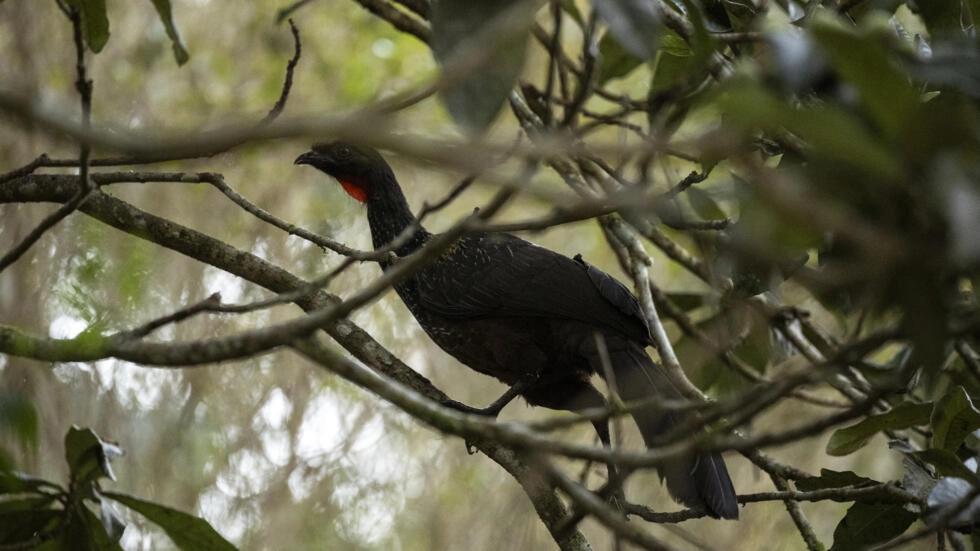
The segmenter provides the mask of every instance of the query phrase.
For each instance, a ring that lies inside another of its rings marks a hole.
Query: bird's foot
[[[446,399],[439,402],[444,406],[464,413],[484,416],[494,418],[498,415],[499,410],[492,406],[487,408],[476,408],[451,399]],[[464,440],[467,453],[472,456],[478,451],[473,443],[468,439]]]

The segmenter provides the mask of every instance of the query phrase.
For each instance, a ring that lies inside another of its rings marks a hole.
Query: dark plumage
[[[420,271],[394,288],[426,333],[447,352],[477,371],[495,377],[510,386],[533,405],[572,411],[604,406],[604,397],[589,381],[594,372],[604,376],[595,334],[602,335],[621,396],[628,401],[655,395],[674,400],[683,396],[643,350],[652,341],[637,300],[620,282],[577,257],[571,259],[508,234],[476,233],[464,237]],[[365,204],[375,248],[383,247],[416,221],[390,167],[376,151],[343,143],[318,144],[295,160],[296,164],[310,164],[338,180],[348,194]],[[738,518],[736,496],[723,460],[717,452],[671,461],[659,468],[671,495],[683,504],[719,518]],[[652,444],[658,436],[684,421],[684,414],[640,410],[632,414],[646,443]],[[421,228],[395,252],[400,256],[411,254],[433,236]],[[603,443],[610,443],[606,422],[594,423]],[[499,399],[489,413],[495,414],[511,397]]]

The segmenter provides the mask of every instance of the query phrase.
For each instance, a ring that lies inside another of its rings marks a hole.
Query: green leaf
[[[646,0],[594,0],[593,5],[598,14],[606,21],[613,36],[622,46],[626,51],[641,59],[652,59],[660,46],[660,39],[661,27],[660,15],[653,3]]]
[[[442,0],[433,6],[431,47],[449,82],[441,95],[452,118],[470,132],[481,133],[491,124],[505,102],[524,65],[531,14],[518,18],[519,10],[529,10],[534,4],[515,0]],[[488,26],[495,26],[493,34],[487,31]],[[504,26],[501,17],[508,20]],[[514,24],[519,20],[527,23]]]
[[[917,404],[909,402],[903,402],[888,412],[882,414],[870,416],[854,425],[835,431],[827,445],[827,451],[828,455],[841,456],[852,453],[865,445],[877,433],[886,430],[897,430],[928,423],[932,410],[932,404]]]
[[[13,544],[30,540],[36,533],[47,534],[55,529],[63,516],[63,511],[47,508],[29,509],[8,511],[0,515],[0,544]]]
[[[696,186],[692,186],[684,192],[688,199],[693,209],[702,219],[709,220],[719,220],[727,218],[726,214],[709,194]]]
[[[109,29],[109,22],[107,17],[105,0],[67,0],[67,4],[78,10],[80,15],[84,38],[89,48],[95,53],[99,53],[107,42],[110,34]]]
[[[31,401],[8,390],[0,390],[0,435],[7,434],[13,434],[20,443],[31,448],[35,447],[37,443],[37,428],[38,424],[36,411]]]
[[[914,111],[919,105],[918,92],[910,83],[906,74],[898,68],[888,51],[884,47],[882,37],[874,34],[859,35],[851,25],[843,25],[837,19],[817,16],[812,27],[812,35],[827,56],[831,64],[843,78],[856,88],[865,108],[874,118],[880,128],[891,138],[898,138],[907,131]]]
[[[962,31],[961,16],[963,8],[961,0],[921,0],[914,3],[933,38],[956,33]]]
[[[933,430],[932,447],[953,452],[962,444],[968,434],[980,428],[980,412],[973,406],[972,401],[962,386],[957,386],[936,403],[932,413],[931,423]]]
[[[43,510],[48,508],[54,501],[54,496],[41,495],[43,496],[34,496],[0,501],[0,517],[7,514],[17,511],[24,511]]]
[[[703,293],[687,292],[669,292],[665,294],[675,306],[686,312],[689,312],[705,305],[709,301],[709,297]]]
[[[597,85],[600,86],[609,80],[622,77],[628,75],[641,64],[643,60],[627,51],[608,32],[601,40],[599,46],[599,51],[601,58],[601,64],[597,80]]]
[[[776,130],[785,129],[800,137],[813,148],[813,156],[859,168],[884,181],[894,181],[902,176],[900,169],[902,164],[889,149],[882,146],[868,131],[863,124],[847,113],[827,104],[820,104],[799,108],[782,101],[757,83],[745,78],[733,78],[726,87],[724,95],[719,102],[725,113],[727,121],[755,128]]]
[[[41,488],[47,488],[56,491],[63,491],[60,486],[52,482],[13,471],[0,471],[0,494],[9,494],[34,492]]]
[[[902,505],[855,503],[847,512],[834,531],[834,541],[831,551],[844,551],[858,549],[865,549],[879,543],[885,542],[900,535],[919,517],[915,514],[910,512]]]
[[[126,527],[125,523],[119,515],[114,506],[103,498],[100,502],[100,522],[109,541],[115,544],[120,540]]]
[[[684,77],[688,75],[693,65],[693,58],[691,55],[685,56],[679,56],[663,51],[658,53],[653,69],[653,74],[651,82],[651,89],[658,92],[665,91],[671,88]]]
[[[796,488],[800,491],[806,492],[831,488],[837,488],[855,486],[864,486],[879,483],[872,479],[860,476],[852,471],[835,471],[827,469],[821,469],[820,476],[805,478],[795,482]]]
[[[158,504],[142,500],[129,495],[110,492],[104,492],[103,496],[114,500],[126,506],[161,527],[180,549],[190,551],[234,551],[235,547],[214,530],[205,520],[183,512]]]
[[[69,523],[69,546],[72,550],[111,551],[123,551],[117,542],[118,538],[114,539],[106,530],[99,518],[86,506],[80,503],[73,510]],[[117,535],[121,537],[121,532]]]
[[[112,458],[123,453],[121,449],[114,444],[103,441],[92,429],[80,429],[73,425],[65,436],[65,448],[66,458],[73,481],[77,483],[94,481],[104,477],[115,479],[109,463]]]
[[[940,476],[960,478],[971,482],[977,480],[977,474],[968,468],[953,452],[934,448],[924,450],[916,452],[910,454],[932,465]]]
[[[178,65],[182,65],[189,60],[189,53],[184,45],[174,22],[170,0],[151,0],[165,28],[167,34],[171,41],[174,55]]]

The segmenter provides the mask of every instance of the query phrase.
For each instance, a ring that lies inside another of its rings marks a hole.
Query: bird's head
[[[345,191],[353,198],[365,204],[371,199],[373,189],[385,170],[390,173],[390,169],[380,154],[370,148],[336,141],[335,142],[315,144],[312,149],[296,158],[293,164],[308,164],[337,179]]]

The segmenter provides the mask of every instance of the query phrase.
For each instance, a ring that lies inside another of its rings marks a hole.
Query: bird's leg
[[[620,471],[614,463],[607,463],[607,473],[608,481],[606,486],[607,490],[607,498],[615,508],[625,515],[625,511],[624,504],[626,503],[624,490],[622,484],[625,477]],[[592,422],[600,441],[604,448],[612,450],[608,419],[599,419]]]
[[[533,383],[528,380],[520,380],[512,386],[502,395],[488,406],[484,408],[476,408],[457,401],[448,399],[441,402],[441,405],[466,413],[491,417],[496,417],[504,407],[529,388]]]
[[[502,409],[515,398],[533,385],[533,380],[522,379],[509,388],[506,392],[488,406],[482,409],[473,407],[454,400],[448,399],[442,401],[441,405],[466,413],[491,417],[496,418]],[[467,451],[471,455],[475,453],[474,447],[470,441],[466,439],[465,443]]]

